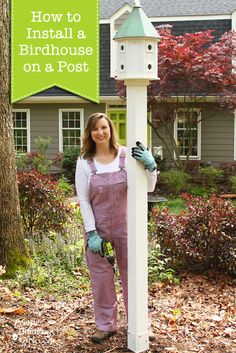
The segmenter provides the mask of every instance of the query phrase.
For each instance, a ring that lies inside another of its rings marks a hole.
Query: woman
[[[113,123],[104,113],[95,113],[89,117],[84,133],[81,156],[78,160],[76,170],[76,188],[80,203],[82,216],[86,233],[85,237],[87,262],[90,273],[94,303],[94,311],[97,330],[91,338],[94,342],[102,342],[116,332],[117,326],[117,299],[114,278],[113,268],[106,258],[100,257],[102,240],[109,241],[114,249],[119,270],[126,313],[128,312],[127,303],[128,298],[127,291],[127,190],[127,176],[125,168],[126,154],[126,148],[119,145],[117,139]],[[156,183],[156,165],[153,157],[150,152],[145,149],[141,143],[137,142],[137,146],[132,149],[132,156],[142,162],[147,170],[148,184],[148,191],[153,191]]]

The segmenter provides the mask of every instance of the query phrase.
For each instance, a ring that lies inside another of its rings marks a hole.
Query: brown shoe
[[[106,331],[98,330],[90,337],[92,341],[97,343],[101,343],[110,337],[117,332],[115,331]]]
[[[155,341],[155,336],[151,328],[149,328],[148,333],[149,337],[149,341]]]

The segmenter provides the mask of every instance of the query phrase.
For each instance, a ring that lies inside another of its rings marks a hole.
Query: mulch
[[[3,281],[0,285],[0,307],[3,313],[0,317],[0,352],[9,353],[73,353],[77,352],[92,353],[128,352],[127,345],[127,327],[121,295],[118,295],[119,303],[119,325],[117,333],[102,344],[96,344],[90,341],[89,337],[95,329],[92,300],[91,294],[80,296],[75,293],[68,293],[64,299],[58,299],[52,294],[44,294],[42,290],[28,288],[21,290],[7,287],[7,283]],[[183,274],[180,285],[175,286],[164,283],[158,283],[149,288],[149,311],[156,340],[150,343],[148,352],[155,353],[236,353],[236,310],[235,281],[231,278],[214,274],[206,276]],[[13,309],[8,313],[4,313],[4,309]]]

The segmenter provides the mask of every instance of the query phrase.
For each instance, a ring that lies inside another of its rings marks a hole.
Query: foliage
[[[183,196],[186,201],[188,212],[184,210],[178,215],[170,214],[168,208],[161,209],[153,209],[152,216],[152,221],[155,225],[155,230],[156,240],[161,244],[161,248],[164,253],[172,257],[183,265],[193,270],[199,270],[204,271],[211,268],[217,269],[231,273],[236,273],[236,255],[235,251],[236,233],[236,209],[231,202],[219,198],[214,195],[209,198],[195,197],[186,194]]]
[[[52,141],[52,139],[50,138],[43,138],[40,136],[39,136],[35,139],[35,143],[40,154],[45,154],[49,147]]]
[[[224,177],[228,177],[236,175],[236,161],[232,161],[234,162],[227,162],[221,163],[219,167],[224,173]]]
[[[49,232],[49,234],[34,238],[30,237],[28,240],[28,248],[33,261],[30,267],[27,271],[25,270],[19,271],[16,278],[18,283],[24,287],[32,287],[43,288],[49,291],[60,293],[64,293],[75,290],[84,293],[90,289],[88,272],[86,268],[84,253],[84,247],[83,238],[81,238],[81,231],[77,223],[72,223],[67,225],[67,230],[64,235],[54,232]]]
[[[187,162],[186,160],[185,167],[185,172],[192,176],[196,175],[198,173],[201,162],[198,160],[188,160]]]
[[[186,164],[190,158],[194,144],[193,130],[202,118],[201,113],[204,109],[204,120],[212,118],[222,107],[232,110],[236,107],[236,93],[235,89],[236,81],[236,77],[234,67],[235,63],[232,59],[236,54],[235,41],[236,37],[236,33],[232,31],[226,32],[222,35],[219,41],[215,42],[214,32],[210,30],[176,36],[172,34],[170,25],[156,27],[159,33],[161,38],[159,45],[158,66],[158,75],[160,79],[151,83],[148,89],[148,108],[152,113],[152,121],[148,119],[148,123],[165,148],[174,166],[179,169],[184,169]],[[184,115],[186,129],[183,138],[188,138],[189,142],[187,155],[185,160],[181,159],[180,152],[180,143],[175,138],[173,134],[173,125],[176,118],[176,113],[181,109]],[[118,80],[118,89],[120,97],[125,98],[126,95],[124,83]],[[205,109],[207,106],[207,97],[212,96],[213,94],[216,99],[216,104],[211,105],[211,111]]]
[[[156,244],[153,248],[149,250],[148,257],[148,276],[149,284],[155,283],[159,281],[166,281],[171,283],[178,284],[180,283],[179,279],[175,274],[175,270],[169,267],[170,258],[167,258],[165,255],[161,254],[160,248],[160,244]]]
[[[58,186],[58,182],[53,181],[51,177],[41,173],[38,171],[33,169],[31,170],[18,172],[18,182],[21,212],[21,213],[26,234],[43,233],[52,230],[58,231],[63,231],[65,223],[71,211],[65,204],[65,196],[63,191]]]
[[[208,167],[201,167],[199,168],[199,172],[203,177],[203,183],[208,186],[211,190],[212,191],[216,191],[217,189],[217,183],[219,182],[223,175],[223,171],[221,169],[214,167],[210,166]]]
[[[56,157],[54,161],[54,162],[57,166],[61,168],[62,173],[66,179],[67,179],[72,183],[74,183],[75,175],[76,164],[78,157],[80,154],[80,147],[71,147],[66,149],[63,153],[59,153]]]
[[[63,191],[66,196],[70,196],[72,197],[75,193],[74,186],[69,183],[68,179],[66,179],[66,178],[62,176],[58,181],[58,187]]]
[[[234,161],[232,162],[225,162],[220,164],[219,167],[223,172],[223,177],[220,186],[221,191],[225,193],[235,192],[232,189],[232,184],[231,177],[235,176],[236,174],[236,162]]]
[[[232,109],[235,105],[235,91],[234,87],[235,81],[235,77],[232,71],[233,65],[232,58],[235,53],[235,49],[234,45],[235,33],[230,31],[224,33],[218,41],[214,43],[214,30],[208,30],[195,33],[185,33],[184,35],[176,36],[172,34],[170,26],[162,26],[158,28],[161,39],[159,46],[159,51],[160,55],[158,63],[159,67],[159,74],[161,79],[158,85],[160,95],[164,95],[176,92],[180,94],[184,92],[186,96],[193,96],[201,94],[204,98],[211,93],[218,94],[225,103],[230,99]]]
[[[205,186],[201,185],[194,185],[190,187],[188,191],[191,195],[196,196],[208,196],[209,192],[207,188]]]
[[[47,174],[49,173],[49,171],[53,164],[53,162],[48,158],[46,153],[52,141],[52,139],[48,138],[43,138],[39,136],[35,140],[37,151],[33,152],[25,153],[21,153],[16,156],[16,161],[18,169],[18,170],[31,169],[35,169],[42,173]]]
[[[23,152],[17,151],[16,154],[16,162],[17,170],[19,170],[26,169],[28,154]]]
[[[162,182],[167,189],[167,193],[168,192],[172,194],[175,195],[182,191],[182,192],[187,190],[188,186],[188,181],[190,180],[190,176],[186,173],[182,171],[174,170],[168,170],[170,171],[165,171],[159,174],[159,180],[161,184]]]
[[[235,194],[236,192],[236,176],[232,176],[230,179],[232,186],[232,190]]]

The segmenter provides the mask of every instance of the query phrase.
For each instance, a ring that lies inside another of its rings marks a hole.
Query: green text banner
[[[89,7],[87,0],[69,0],[65,1],[57,0],[12,0],[11,33],[11,71],[12,75],[11,86],[11,99],[12,103],[47,89],[51,87],[56,86],[89,100],[99,103],[99,0],[89,0]]]

